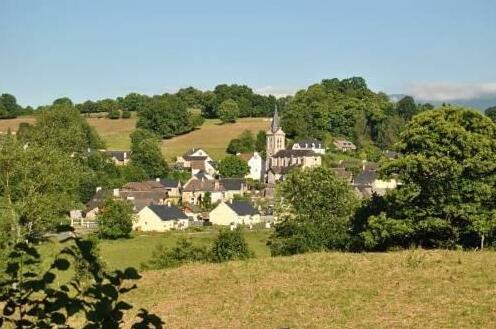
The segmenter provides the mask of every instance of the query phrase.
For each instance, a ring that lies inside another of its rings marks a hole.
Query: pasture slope
[[[224,264],[192,264],[169,270],[144,272],[137,289],[127,296],[136,309],[143,307],[159,314],[165,322],[167,328],[403,328],[495,328],[496,319],[496,254],[492,252],[432,251],[411,250],[391,253],[320,253],[301,255],[292,257],[260,258],[244,262],[231,262]]]
[[[255,134],[259,131],[268,129],[269,119],[265,118],[243,118],[232,124],[220,124],[220,120],[212,119],[206,120],[204,124],[199,128],[189,133],[163,141],[161,149],[165,157],[169,160],[175,159],[175,157],[182,154],[193,146],[205,149],[214,159],[219,160],[226,155],[225,151],[230,140],[236,137],[244,131],[249,130]],[[130,145],[130,140],[129,135],[135,128],[136,118],[112,120],[104,118],[91,117],[86,119],[92,127],[93,126],[106,142],[108,148],[114,150],[122,150],[129,149]],[[21,122],[33,123],[35,119],[31,115],[14,119],[0,120],[0,132],[4,132],[10,129],[15,132]]]

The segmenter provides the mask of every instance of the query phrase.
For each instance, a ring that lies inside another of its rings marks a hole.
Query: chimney
[[[117,198],[118,196],[119,198],[120,194],[119,189],[115,188],[117,189],[113,189],[113,196]]]
[[[100,192],[98,191],[102,190],[102,187],[96,187],[96,192]]]

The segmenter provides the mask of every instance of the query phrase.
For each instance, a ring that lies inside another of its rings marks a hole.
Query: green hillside
[[[169,328],[493,328],[496,321],[496,254],[489,252],[414,251],[351,254],[345,253],[321,253],[279,258],[261,258],[246,262],[234,262],[218,265],[214,264],[190,265],[170,270],[145,272],[136,290],[127,297],[136,308],[145,307],[161,316]]]

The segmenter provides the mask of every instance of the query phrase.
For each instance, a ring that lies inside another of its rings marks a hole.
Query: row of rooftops
[[[170,204],[166,204],[162,205],[153,204],[148,206],[149,209],[157,215],[160,219],[164,221],[173,220],[188,220],[188,217],[182,209],[175,205]],[[241,200],[231,200],[224,203],[238,216],[249,216],[259,214],[259,212],[250,202]]]

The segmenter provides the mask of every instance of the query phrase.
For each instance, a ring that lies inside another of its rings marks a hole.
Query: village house
[[[173,229],[184,229],[188,227],[189,221],[188,217],[184,214],[180,208],[175,205],[169,204],[157,205],[153,204],[145,207],[138,212],[137,217],[133,225],[133,230],[140,231],[147,231],[164,232]]]
[[[206,193],[210,193],[211,203],[214,203],[231,198],[235,195],[241,195],[248,190],[244,183],[243,179],[233,178],[219,179],[221,180],[200,178],[194,176],[186,182],[182,191],[182,199],[183,203],[189,203],[195,205],[199,205],[204,198]]]
[[[214,209],[210,213],[210,221],[212,224],[225,226],[233,224],[238,225],[247,225],[260,223],[260,215],[257,209],[256,209],[247,201],[237,201],[232,199],[226,202],[222,202]]]
[[[237,155],[242,159],[247,162],[250,169],[249,173],[245,176],[245,178],[249,178],[255,180],[261,180],[263,177],[263,159],[259,153],[257,152],[253,152],[249,153],[241,153]]]
[[[95,193],[90,200],[86,203],[86,207],[83,213],[85,219],[90,220],[95,220],[97,215],[107,199],[107,198],[112,197],[111,191],[102,189],[101,187],[97,187]]]
[[[333,144],[337,150],[344,152],[352,151],[356,151],[357,147],[350,141],[342,139],[337,139],[333,141]]]
[[[166,189],[169,198],[180,198],[181,196],[181,190],[182,186],[180,181],[175,179],[171,179],[165,178],[166,179],[158,178],[155,180],[157,181]]]
[[[110,198],[126,200],[132,203],[134,212],[138,212],[146,206],[154,204],[164,204],[167,200],[178,204],[181,196],[181,185],[178,180],[168,179],[158,179],[141,182],[129,182],[120,189],[104,190],[98,186],[96,192],[86,205],[84,216],[87,220],[94,220],[107,199]]]
[[[178,157],[175,163],[184,169],[190,169],[192,174],[193,175],[203,171],[210,175],[216,175],[216,165],[212,158],[203,150],[201,149],[192,148],[183,155]]]
[[[378,175],[376,170],[364,169],[357,175],[353,181],[353,185],[362,197],[366,198],[371,196],[372,194],[383,195],[385,194],[387,190],[396,188],[398,184],[396,179],[384,180],[379,179]]]
[[[341,168],[340,167],[336,168],[332,168],[332,170],[337,178],[341,179],[348,183],[348,184],[352,184],[353,182],[353,173],[345,168]]]
[[[321,141],[314,139],[304,139],[306,140],[301,140],[293,144],[292,149],[295,150],[307,150],[314,151],[315,153],[324,155],[325,153],[325,147],[322,141]]]
[[[109,150],[105,151],[106,156],[107,155],[113,160],[116,165],[127,165],[130,160],[130,151],[112,151]]]
[[[280,167],[288,167],[299,166],[303,168],[312,167],[321,165],[321,159],[320,155],[311,150],[304,150],[287,149],[283,150],[280,150],[269,159],[270,163],[269,168]]]
[[[293,169],[297,167],[298,166],[291,166],[289,167],[273,167],[268,169],[266,176],[266,181],[268,185],[268,186],[272,186],[276,184],[276,182],[283,180],[286,175]]]

